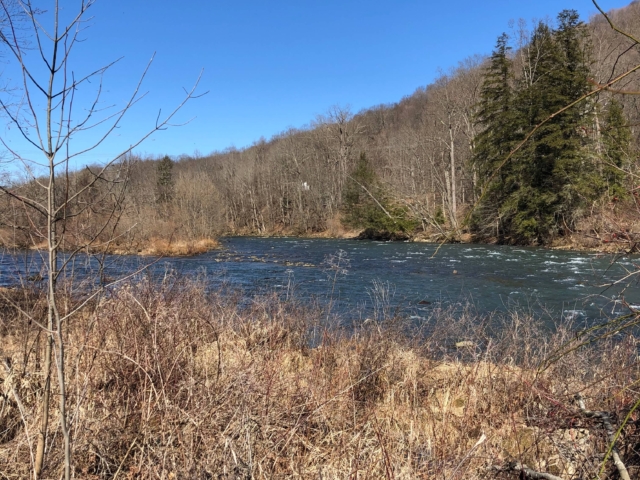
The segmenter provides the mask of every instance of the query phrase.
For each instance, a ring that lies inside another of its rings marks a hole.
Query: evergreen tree
[[[602,136],[604,149],[603,156],[603,174],[608,194],[612,197],[622,198],[628,195],[627,189],[625,188],[624,181],[626,177],[623,170],[629,166],[631,155],[631,130],[629,126],[621,103],[614,98],[612,98],[608,106],[606,118],[606,124]]]
[[[381,232],[407,232],[415,229],[415,222],[409,218],[406,209],[393,204],[387,191],[381,184],[375,172],[369,163],[366,154],[362,152],[355,168],[348,177],[344,187],[342,201],[343,223],[347,226],[354,228],[372,229]]]
[[[512,240],[529,242],[538,240],[541,231],[547,228],[547,223],[553,219],[550,206],[556,201],[549,184],[553,169],[553,162],[557,153],[545,140],[549,140],[557,128],[546,123],[520,150],[511,160],[511,170],[513,181],[513,188],[501,203],[499,215],[502,219],[504,235]],[[529,75],[520,79],[514,101],[514,118],[512,137],[518,139],[522,138],[542,120],[563,106],[557,87],[556,69],[560,66],[559,51],[554,41],[551,29],[541,21],[534,31],[529,45],[526,50],[525,67],[529,69]]]
[[[594,106],[591,100],[586,100],[561,114],[558,120],[563,122],[557,140],[563,153],[558,157],[553,175],[558,182],[557,187],[560,197],[559,211],[564,221],[574,223],[583,208],[599,195],[598,185],[602,182],[597,172],[592,137],[586,133],[594,127]],[[558,15],[559,25],[556,35],[561,54],[562,67],[559,71],[560,93],[567,105],[585,95],[590,89],[588,81],[590,75],[591,55],[591,45],[586,25],[580,21],[578,13],[574,10],[565,10]]]
[[[496,169],[504,160],[510,151],[513,128],[512,90],[510,83],[512,79],[512,63],[508,56],[508,37],[504,32],[498,39],[484,76],[477,113],[476,120],[483,128],[475,140],[475,148],[473,161],[479,178],[479,182],[482,189],[487,187],[487,182]],[[505,174],[501,173],[503,179]]]
[[[553,117],[538,129],[513,160],[517,187],[502,206],[502,216],[509,220],[509,235],[515,240],[530,242],[543,242],[561,231],[565,225],[572,226],[579,215],[581,207],[597,196],[597,184],[593,162],[589,156],[588,137],[585,133],[592,123],[591,107],[585,102]],[[558,30],[552,31],[545,23],[540,23],[534,32],[528,52],[531,57],[527,59],[529,65],[534,65],[533,75],[527,79],[529,83],[521,87],[516,102],[520,119],[515,123],[523,126],[522,135],[581,96],[588,91],[589,59],[586,44],[586,30],[575,11],[567,10],[560,13]]]
[[[495,219],[499,214],[499,208],[513,187],[512,163],[508,162],[500,167],[514,146],[514,123],[516,119],[512,103],[513,99],[512,83],[513,81],[512,62],[508,54],[509,50],[507,33],[503,33],[498,39],[488,65],[485,71],[478,107],[475,120],[481,129],[475,140],[475,146],[472,160],[478,179],[478,185],[482,193],[482,206],[476,210],[476,214],[473,220],[475,226],[493,224]]]
[[[174,164],[170,157],[165,155],[156,165],[156,201],[161,204],[169,203],[173,197],[174,185],[172,172]]]

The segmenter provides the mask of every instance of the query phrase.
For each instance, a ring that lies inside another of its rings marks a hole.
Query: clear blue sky
[[[353,112],[378,104],[395,102],[433,81],[440,69],[446,70],[472,54],[490,54],[499,33],[509,30],[509,20],[553,18],[564,8],[577,9],[585,20],[597,11],[589,0],[459,0],[437,1],[286,0],[256,1],[99,0],[89,11],[93,17],[73,60],[77,75],[124,55],[124,59],[105,77],[106,104],[124,102],[154,51],[157,55],[142,89],[150,93],[131,111],[122,127],[94,155],[95,160],[103,160],[130,144],[153,124],[160,108],[165,112],[179,102],[184,88],[189,88],[204,68],[199,91],[210,91],[205,97],[194,101],[180,112],[177,121],[193,120],[187,125],[158,133],[135,150],[142,154],[205,154],[231,146],[244,147],[263,136],[268,138],[290,127],[302,127],[333,105],[350,106]],[[600,0],[605,11],[627,5],[629,0]],[[67,14],[74,11],[79,0],[61,0]],[[5,137],[12,134],[2,127]],[[51,0],[39,4],[53,5]]]

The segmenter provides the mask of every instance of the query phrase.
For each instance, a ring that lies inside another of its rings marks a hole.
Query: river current
[[[630,312],[627,305],[640,306],[640,292],[635,275],[617,285],[609,285],[636,270],[637,258],[622,258],[614,262],[611,255],[517,247],[459,244],[434,244],[322,239],[228,237],[221,239],[224,249],[193,257],[161,259],[149,267],[147,275],[161,276],[169,272],[202,276],[212,290],[224,285],[241,290],[246,296],[274,292],[301,300],[331,305],[337,311],[364,317],[379,306],[417,318],[428,315],[435,306],[455,307],[471,304],[479,314],[512,310],[542,313],[550,318],[594,321]],[[0,257],[0,285],[10,285],[28,277],[37,282],[41,263],[36,253],[14,255],[5,252]],[[112,256],[105,259],[104,276],[108,279],[121,277],[149,263],[151,259],[134,256]],[[73,264],[73,275],[83,277],[96,263],[83,262],[80,256]]]

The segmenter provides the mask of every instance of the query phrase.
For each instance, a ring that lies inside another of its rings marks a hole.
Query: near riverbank
[[[565,325],[552,334],[535,319],[516,314],[484,319],[437,309],[418,330],[394,317],[375,317],[347,331],[325,311],[308,309],[273,297],[257,297],[241,308],[231,295],[207,295],[201,285],[168,277],[163,284],[126,284],[85,308],[66,328],[68,370],[67,409],[73,413],[72,462],[76,478],[125,478],[423,478],[518,479],[526,469],[562,478],[596,478],[609,443],[602,421],[593,412],[605,411],[615,428],[622,428],[616,448],[632,479],[640,474],[639,431],[632,411],[637,398],[633,388],[640,375],[637,338],[624,332],[614,339],[601,330],[580,338]],[[45,346],[39,327],[25,319],[25,313],[39,319],[45,312],[43,300],[29,291],[5,290],[0,301],[4,391],[0,419],[0,471],[11,478],[29,477],[30,453],[41,416],[42,377],[39,359]],[[46,478],[58,477],[63,462],[56,401],[49,412],[53,423],[47,439]],[[619,478],[612,460],[605,460],[605,478]],[[583,398],[582,409],[575,396]]]

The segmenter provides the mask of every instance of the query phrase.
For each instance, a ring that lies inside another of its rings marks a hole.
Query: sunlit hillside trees
[[[347,107],[331,107],[304,127],[291,129],[242,149],[232,148],[206,155],[196,154],[171,158],[171,169],[163,155],[153,158],[131,158],[126,197],[118,225],[118,242],[143,243],[152,238],[199,238],[224,234],[317,234],[342,235],[356,227],[347,204],[354,190],[350,176],[357,171],[361,151],[380,188],[378,203],[401,206],[417,227],[410,235],[455,239],[468,232],[477,239],[510,243],[548,243],[582,228],[592,228],[585,219],[607,210],[615,198],[618,212],[634,209],[631,179],[637,168],[638,136],[635,129],[640,122],[639,98],[604,90],[544,123],[511,159],[505,162],[510,153],[539,123],[571,101],[640,62],[640,53],[598,16],[584,24],[573,11],[563,11],[555,22],[533,24],[530,29],[523,20],[500,36],[492,56],[467,58],[432,82],[394,104],[380,105],[356,112]],[[640,4],[634,3],[611,14],[611,20],[631,34],[640,33]],[[640,76],[629,76],[615,88],[640,91]],[[21,215],[7,197],[0,215]],[[608,222],[589,234],[597,237],[618,226]],[[171,183],[163,186],[163,175],[170,171]],[[3,239],[7,244],[11,236],[5,229]],[[375,214],[389,219],[382,208]]]

